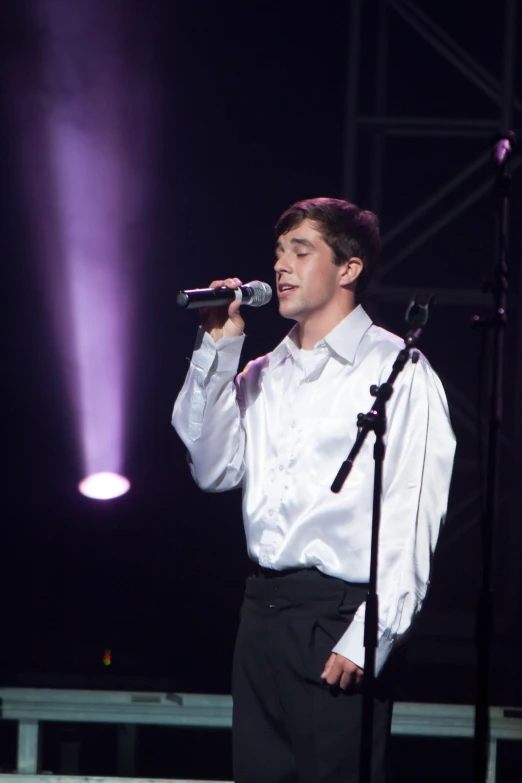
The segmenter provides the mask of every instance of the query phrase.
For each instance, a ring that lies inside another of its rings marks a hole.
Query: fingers
[[[354,689],[362,683],[363,670],[351,661],[343,656],[332,653],[327,661],[321,677],[326,684],[333,687],[339,687],[345,691]]]
[[[224,280],[218,280],[214,281],[210,284],[210,288],[214,288],[227,287],[233,289],[239,288],[243,284],[239,278],[228,278]]]
[[[326,663],[323,671],[321,675],[320,674],[321,678],[327,680],[327,676],[328,676],[334,663],[336,658],[336,654],[332,653],[329,657]]]
[[[226,287],[235,290],[242,285],[242,281],[238,278],[229,278],[222,280],[215,280],[210,284],[210,288],[217,288]],[[235,301],[231,302],[226,311],[229,317],[233,316],[239,309],[241,304],[240,299]],[[203,318],[208,319],[212,316],[217,315],[214,313],[209,313],[208,310],[202,313]]]
[[[324,679],[327,684],[331,686],[336,686],[340,684],[340,679],[344,676],[344,672],[342,664],[338,659],[337,661],[337,656],[335,656],[326,673]]]
[[[362,674],[361,676],[355,668],[353,671],[349,672],[343,671],[343,672],[340,678],[339,685],[340,688],[345,691],[354,689],[361,683],[362,679]]]
[[[229,303],[218,307],[208,307],[200,309],[201,325],[210,335],[215,342],[219,341],[223,337],[243,335],[244,322],[239,312],[241,301],[240,299],[235,299]],[[209,287],[214,289],[225,287],[234,290],[238,288],[242,285],[242,281],[236,277],[232,277],[221,280],[213,280]]]

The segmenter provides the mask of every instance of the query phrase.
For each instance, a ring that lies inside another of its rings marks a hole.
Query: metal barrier
[[[0,688],[1,719],[18,721],[18,741],[17,774],[0,774],[0,783],[113,783],[121,783],[121,778],[38,775],[39,725],[40,721],[110,723],[124,726],[129,724],[230,729],[232,720],[232,700],[230,695],[216,695],[173,693],[91,691],[75,690]],[[394,706],[392,729],[393,735],[472,738],[474,734],[474,710],[473,706],[397,702]],[[497,740],[522,740],[522,708],[491,707],[490,712],[490,764],[487,783],[496,783]],[[125,778],[126,783],[153,783],[152,780]],[[211,781],[191,781],[171,780],[170,783],[214,783]],[[132,754],[133,747],[126,737],[127,751]]]

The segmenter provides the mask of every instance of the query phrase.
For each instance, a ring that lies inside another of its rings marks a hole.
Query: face
[[[312,318],[328,318],[329,313],[336,309],[345,295],[343,285],[345,266],[334,264],[333,251],[326,243],[312,221],[305,219],[301,224],[287,233],[280,236],[276,245],[277,260],[275,264],[276,280],[280,314],[284,317],[294,319],[300,324]]]

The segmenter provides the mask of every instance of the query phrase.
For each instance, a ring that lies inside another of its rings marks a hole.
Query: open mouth
[[[278,286],[278,294],[279,298],[283,298],[289,295],[294,290],[298,287],[297,286],[293,286],[289,284],[281,284],[279,285]]]

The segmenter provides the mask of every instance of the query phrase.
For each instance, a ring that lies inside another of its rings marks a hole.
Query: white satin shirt
[[[296,328],[269,354],[249,363],[236,378],[244,337],[222,338],[217,344],[200,328],[186,381],[174,405],[173,425],[189,451],[193,478],[204,491],[216,492],[243,487],[243,515],[249,557],[266,568],[315,567],[324,573],[349,582],[369,582],[373,479],[373,433],[368,437],[340,494],[331,493],[330,487],[357,434],[357,414],[371,409],[370,385],[384,382],[404,341],[374,324],[360,305],[307,354],[304,368]],[[455,446],[445,394],[440,380],[421,353],[417,365],[409,361],[396,382],[394,392],[387,406],[387,427],[378,569],[379,635],[375,669],[378,673],[397,639],[408,629],[426,594],[430,575],[430,562],[446,511]],[[365,607],[364,603],[333,651],[364,667],[363,635]]]

